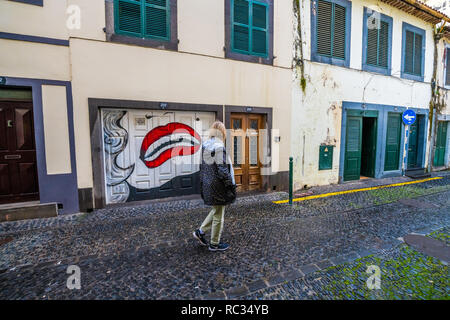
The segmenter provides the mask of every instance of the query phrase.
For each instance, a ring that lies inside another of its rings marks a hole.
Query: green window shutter
[[[370,65],[386,68],[388,67],[388,60],[389,38],[389,26],[388,22],[383,21],[379,21],[379,28],[369,28],[367,31],[367,54],[366,63]]]
[[[388,113],[387,130],[386,144],[385,163],[384,171],[396,170],[400,169],[399,168],[400,145],[401,137],[401,115],[396,113]]]
[[[268,52],[268,6],[264,4],[246,0],[235,0],[232,2],[233,6],[232,11],[233,15],[232,20],[232,49],[245,54],[253,55],[266,56]]]
[[[249,45],[250,34],[249,29],[249,2],[245,0],[235,0],[233,10],[233,48],[237,50],[248,52],[250,48]]]
[[[446,49],[446,70],[445,81],[445,85],[450,85],[450,49]]]
[[[414,33],[410,31],[406,31],[405,47],[405,51],[404,56],[405,54],[404,61],[404,72],[412,74],[414,73]]]
[[[389,23],[385,21],[381,21],[380,24],[379,36],[378,57],[378,66],[385,68],[389,67],[388,66],[389,44]]]
[[[415,34],[414,53],[414,69],[413,73],[419,75],[421,74],[422,64],[422,36],[418,34]]]
[[[261,4],[253,3],[252,6],[252,52],[258,54],[267,55],[267,6]]]
[[[372,65],[377,66],[378,64],[378,29],[374,28],[368,28],[367,33],[368,31],[367,38],[367,56],[366,63]]]
[[[118,31],[139,35],[142,33],[141,28],[141,3],[138,1],[130,1],[120,0],[116,2],[117,8],[117,25]]]
[[[434,165],[435,167],[444,166],[445,164],[445,154],[447,135],[447,126],[448,126],[447,122],[440,121],[438,124],[436,142],[434,161]]]
[[[318,1],[317,20],[317,50],[318,54],[326,56],[331,56],[332,52],[332,48],[331,44],[332,40],[332,8],[333,4],[329,2],[320,0]]]
[[[317,8],[317,50],[318,54],[339,59],[345,59],[346,39],[346,8],[337,4],[322,0],[319,0]]]
[[[170,11],[169,4],[170,0],[145,0],[145,15],[144,19],[145,23],[145,36],[169,39],[169,17]]]
[[[333,42],[333,57],[339,58],[341,59],[345,59],[345,42],[346,36],[345,32],[346,20],[346,8],[336,4],[334,6],[334,19]]]
[[[116,32],[144,38],[155,38],[169,40],[170,36],[170,0],[115,0],[116,12]]]

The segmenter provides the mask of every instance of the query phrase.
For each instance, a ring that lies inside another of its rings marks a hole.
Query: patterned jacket
[[[202,146],[202,162],[200,166],[200,189],[202,198],[206,205],[228,205],[235,201],[236,197],[236,188],[234,178],[233,169],[228,157],[227,157],[224,144],[221,140],[213,137],[205,142]]]

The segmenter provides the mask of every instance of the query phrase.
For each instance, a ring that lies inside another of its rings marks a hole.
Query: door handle
[[[13,127],[13,125],[12,120],[8,120],[7,123],[7,127],[11,127],[9,128]]]

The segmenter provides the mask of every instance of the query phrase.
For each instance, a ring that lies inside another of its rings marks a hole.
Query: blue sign
[[[408,109],[403,113],[402,118],[405,125],[409,125],[413,124],[416,120],[416,114],[413,110],[409,109]]]

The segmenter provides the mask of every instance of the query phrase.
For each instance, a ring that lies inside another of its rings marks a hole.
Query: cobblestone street
[[[286,193],[273,193],[241,197],[226,210],[223,240],[231,245],[231,249],[223,253],[211,253],[192,238],[192,231],[197,228],[210,209],[199,200],[159,202],[132,207],[119,207],[54,218],[0,223],[0,299],[310,299],[396,299],[449,298],[448,266],[444,262],[417,252],[401,241],[401,237],[413,233],[425,234],[448,244],[450,220],[450,175],[442,174],[442,179],[395,187],[358,192],[297,202],[292,206],[272,202],[287,198]],[[408,177],[352,183],[311,189],[314,194],[373,186],[375,184],[412,181]],[[369,290],[364,286],[369,275],[365,273],[368,265],[379,265],[382,273],[382,290]],[[81,289],[69,290],[66,285],[68,276],[66,272],[68,265],[78,265],[81,271]]]

